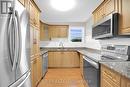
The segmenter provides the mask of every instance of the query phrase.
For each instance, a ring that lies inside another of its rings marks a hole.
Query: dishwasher
[[[43,77],[43,79],[48,69],[48,53],[47,52],[43,54],[42,55],[42,65]]]

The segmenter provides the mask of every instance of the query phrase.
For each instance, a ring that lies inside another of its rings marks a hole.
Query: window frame
[[[85,27],[81,26],[69,26],[69,31],[68,35],[69,33],[68,37],[68,41],[72,43],[84,43],[84,39],[85,35],[84,37],[85,33],[84,35],[85,31]],[[71,39],[71,31],[72,29],[79,30],[83,31],[82,32],[82,36],[81,34],[82,38],[81,36],[81,42],[72,42]]]

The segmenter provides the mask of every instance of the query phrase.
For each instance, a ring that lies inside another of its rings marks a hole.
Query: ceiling
[[[56,10],[52,8],[50,4],[50,0],[35,0],[42,12],[41,15],[40,19],[44,22],[50,24],[58,24],[63,23],[61,24],[66,23],[75,23],[84,22],[92,15],[92,11],[100,4],[102,0],[76,0],[76,4],[75,8],[74,8],[69,11],[65,12],[61,12]]]

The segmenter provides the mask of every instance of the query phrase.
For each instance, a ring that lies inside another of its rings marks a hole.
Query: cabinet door
[[[39,19],[40,21],[39,16],[40,12],[39,11],[35,6],[34,10],[35,14],[34,17],[35,15],[34,20],[35,25],[39,30],[39,25],[41,24],[39,24],[40,22]]]
[[[120,30],[120,34],[125,35],[130,35],[130,12],[129,8],[130,4],[130,0],[119,0],[121,1],[120,5],[121,4],[120,6],[121,10],[121,19]]]
[[[40,22],[40,40],[43,41],[48,41],[49,39],[49,38],[48,25],[44,23]]]
[[[25,5],[25,0],[17,0],[23,5]]]
[[[71,52],[64,52],[62,59],[62,67],[76,67],[74,68],[79,67],[79,57],[78,53],[74,51],[69,51]]]
[[[63,24],[63,26],[55,25],[53,26],[49,26],[49,36],[51,39],[54,38],[64,38],[68,36],[68,26],[64,26]]]
[[[35,8],[33,3],[32,2],[31,0],[29,3],[29,10],[30,18],[30,22],[33,26],[34,25],[35,13]]]
[[[45,26],[41,21],[40,23],[40,40],[43,41],[45,40],[45,28],[44,30]]]
[[[107,0],[107,1],[104,5],[104,13],[106,17],[108,15],[111,14],[116,11],[116,8],[117,0]]]
[[[36,87],[37,83],[37,71],[36,73],[37,69],[37,62],[35,58],[32,62],[31,60],[31,75],[32,87]]]
[[[63,53],[64,52],[49,52],[48,57],[48,67],[62,67],[62,61],[63,55],[62,57]]]
[[[59,36],[60,38],[64,38],[68,37],[68,26],[61,26]]]
[[[34,28],[30,27],[30,41],[31,53],[31,57],[33,54],[33,29]]]
[[[40,42],[39,38],[40,40],[39,32],[40,34],[39,30],[35,29],[34,28],[33,35],[34,33],[33,46],[34,50],[32,51],[34,51],[34,55],[38,55],[40,53],[39,40]]]
[[[120,74],[114,71],[103,65],[101,65],[101,87],[120,87],[121,83],[120,85],[121,82],[120,81],[121,77]]]
[[[40,40],[40,34],[39,30],[35,29],[35,33],[36,37],[35,35],[36,39],[36,47],[35,51],[36,49],[36,54],[39,54],[40,52],[40,47],[39,46],[40,42],[39,44]]]
[[[103,18],[105,14],[104,11],[104,5],[101,5],[97,10],[93,12],[94,22],[95,23],[96,23]]]
[[[102,19],[103,19],[104,15],[105,15],[104,10],[104,5],[102,5],[97,12],[97,19],[98,21]]]
[[[37,81],[39,82],[41,80],[42,76],[42,59],[39,55],[37,58],[37,73],[38,71],[37,76]]]
[[[49,65],[48,63],[49,67],[79,67],[79,56],[77,52],[64,52],[60,51],[62,52],[49,52],[48,59],[49,59],[48,61]]]
[[[121,80],[121,87],[130,87],[130,79],[128,79],[124,77],[122,77]]]
[[[83,56],[84,55],[80,54],[80,68],[81,74],[83,77]]]

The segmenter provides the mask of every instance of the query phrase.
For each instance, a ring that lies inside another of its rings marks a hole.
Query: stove
[[[120,61],[129,61],[130,59],[130,46],[124,45],[103,45],[101,49],[101,53],[102,57],[101,55],[101,60],[105,61],[110,60],[115,61],[113,60]]]

